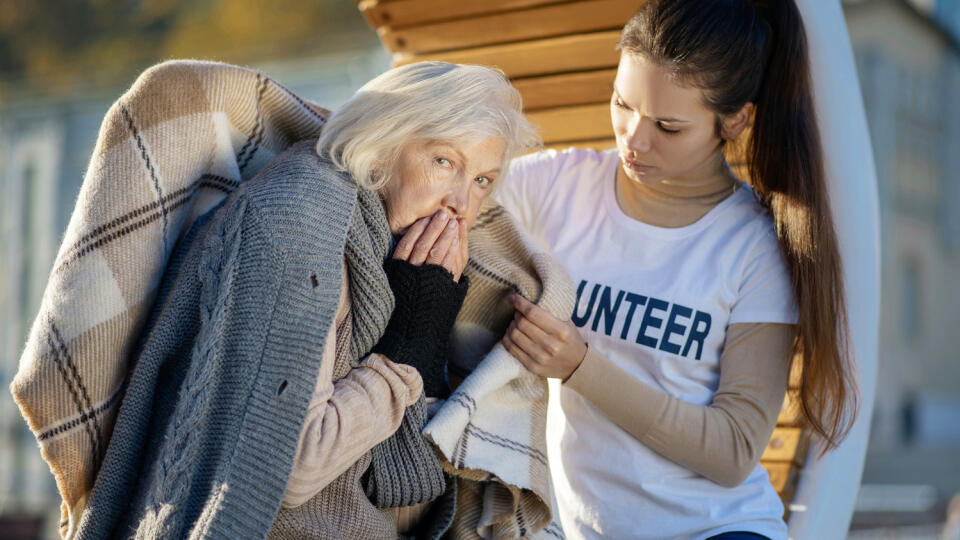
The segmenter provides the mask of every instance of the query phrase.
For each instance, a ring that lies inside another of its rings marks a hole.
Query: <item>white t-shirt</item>
[[[632,376],[671,395],[698,405],[710,405],[719,382],[721,355],[727,324],[765,322],[796,324],[797,316],[790,282],[770,217],[745,183],[694,224],[674,229],[647,225],[625,215],[616,203],[614,181],[619,157],[614,149],[603,153],[571,149],[563,152],[545,151],[515,160],[496,197],[570,273],[579,293],[572,319],[590,345]],[[725,488],[653,451],[618,426],[574,390],[560,388],[561,417],[552,411],[548,444],[563,527],[569,538],[704,538],[727,531],[748,531],[774,538],[786,538],[782,503],[759,464],[740,487]]]

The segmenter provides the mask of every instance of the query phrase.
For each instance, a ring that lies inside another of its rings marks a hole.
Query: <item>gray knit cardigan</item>
[[[79,527],[78,538],[137,537],[184,538],[188,537],[265,538],[278,512],[292,466],[302,423],[318,373],[327,332],[337,307],[341,286],[345,240],[357,201],[357,186],[346,176],[335,172],[313,152],[288,152],[244,184],[216,210],[201,218],[183,239],[171,259],[144,334],[103,464]]]

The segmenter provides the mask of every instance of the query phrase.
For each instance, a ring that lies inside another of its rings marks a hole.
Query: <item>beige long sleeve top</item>
[[[775,427],[787,388],[794,333],[794,325],[767,323],[739,323],[728,326],[721,361],[721,373],[718,387],[711,404],[704,406],[692,404],[670,395],[630,376],[608,359],[589,347],[582,364],[564,383],[595,405],[615,423],[650,448],[667,458],[723,486],[732,487],[741,484],[758,464]]]
[[[293,467],[282,503],[287,509],[303,504],[329,484],[377,444],[392,435],[400,425],[406,408],[414,403],[422,392],[422,380],[415,368],[404,364],[398,364],[379,354],[371,354],[339,380],[334,381],[337,361],[337,341],[346,337],[337,335],[349,314],[350,306],[347,279],[345,275],[337,312],[328,333],[319,374],[303,426]]]

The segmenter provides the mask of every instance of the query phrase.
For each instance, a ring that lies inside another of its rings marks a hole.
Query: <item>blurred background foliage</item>
[[[0,0],[0,101],[24,92],[50,97],[60,97],[82,88],[101,87],[132,80],[134,75],[153,63],[168,58],[199,57],[235,63],[253,63],[276,58],[306,55],[325,47],[336,47],[340,38],[365,27],[353,1],[319,2],[315,0],[200,0],[189,2],[174,0]]]

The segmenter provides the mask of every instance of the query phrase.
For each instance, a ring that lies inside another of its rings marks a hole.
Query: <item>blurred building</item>
[[[933,13],[936,19],[955,37],[960,35],[960,0],[938,0],[929,8]]]
[[[882,277],[881,322],[877,400],[863,483],[874,487],[875,499],[895,514],[898,503],[901,510],[923,513],[925,487],[932,487],[937,496],[930,513],[960,489],[960,292],[960,146],[960,1],[861,0],[844,2],[845,11],[858,68],[877,169],[881,223]],[[877,485],[915,485],[914,495],[898,498],[896,488],[876,491]],[[862,491],[862,510],[880,511],[868,504],[870,490]]]
[[[46,276],[51,266],[58,239],[65,225],[59,218],[58,194],[69,189],[75,193],[77,186],[62,187],[60,180],[64,150],[65,122],[43,109],[31,110],[24,108],[12,119],[5,110],[0,117],[0,173],[3,181],[0,185],[0,274],[0,378],[5,390],[16,370],[19,350],[26,337],[27,325],[38,307]],[[51,474],[41,458],[36,441],[27,428],[8,391],[0,393],[0,491],[0,535],[11,537],[29,537],[38,533],[46,517],[59,506]]]

